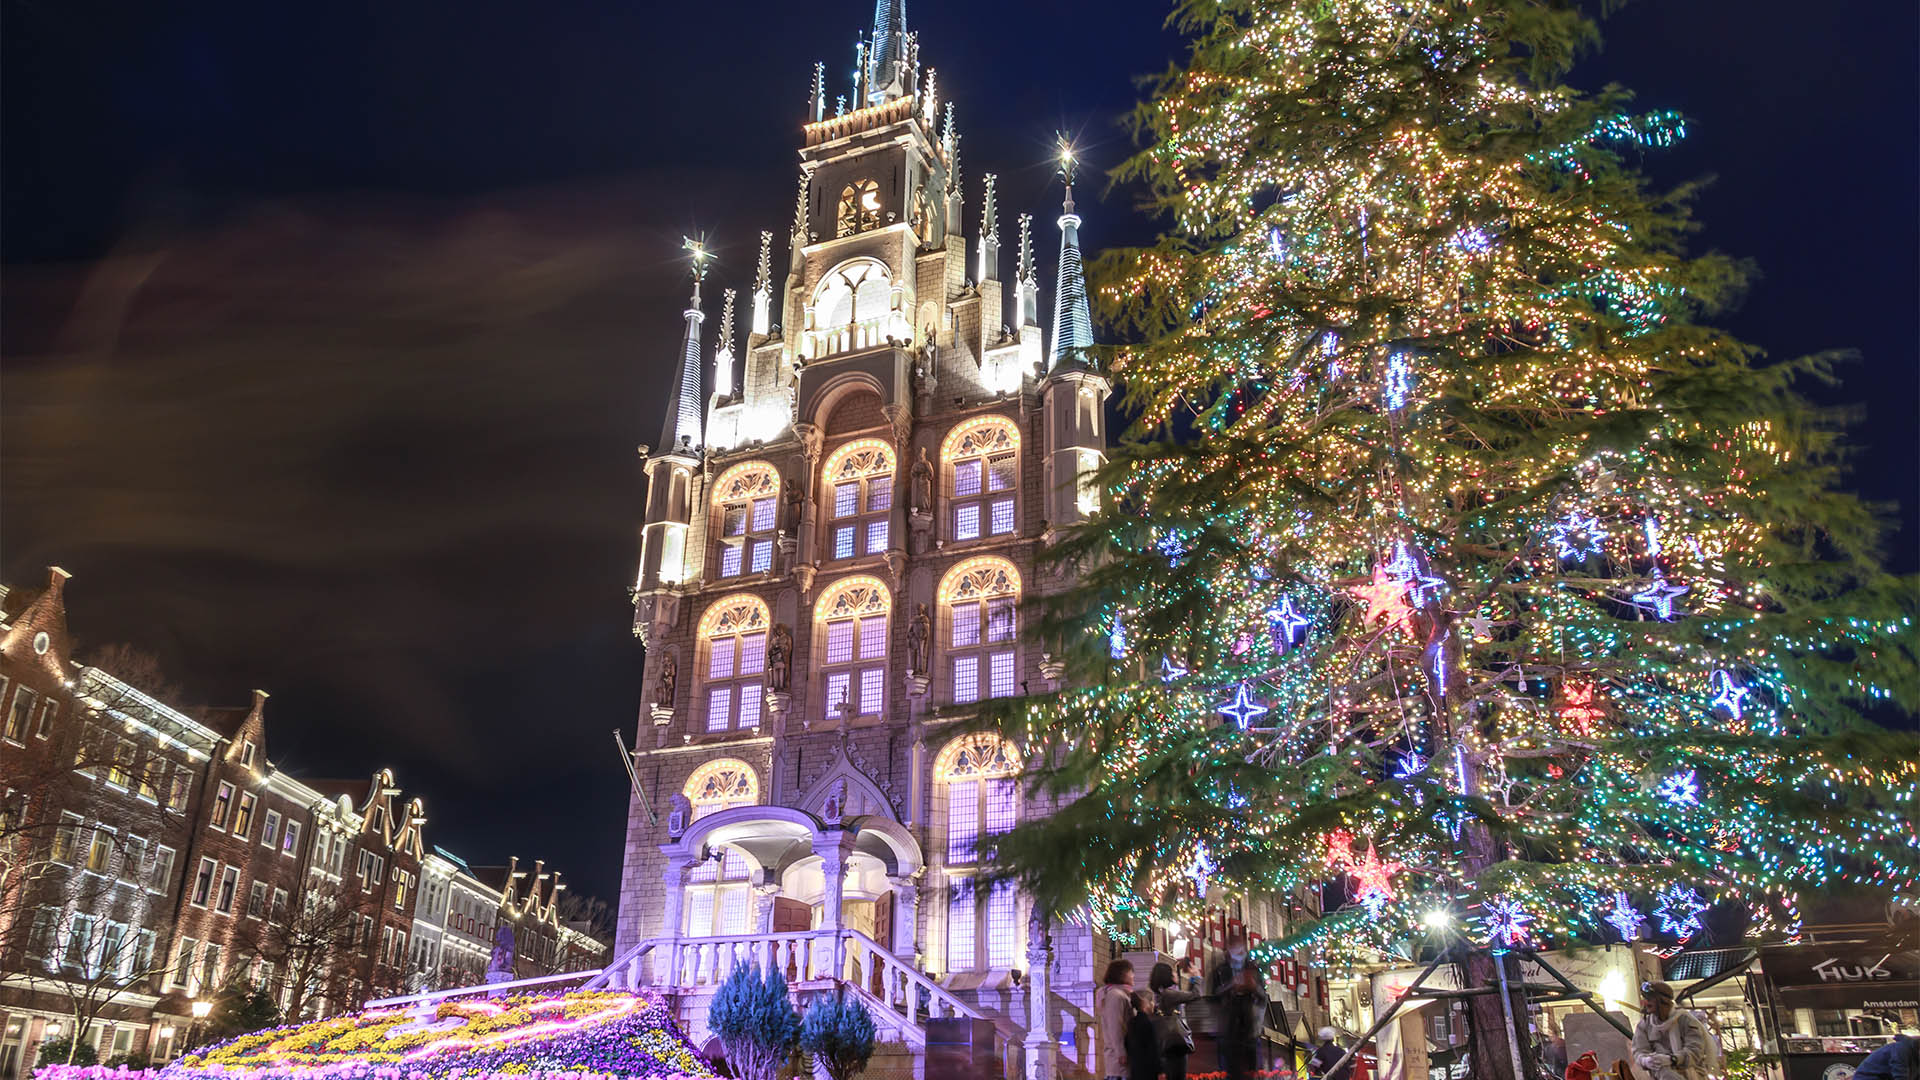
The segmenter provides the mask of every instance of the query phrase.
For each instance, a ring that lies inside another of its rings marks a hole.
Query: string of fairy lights
[[[1745,904],[1756,932],[1795,933],[1801,891],[1839,879],[1910,891],[1918,875],[1912,810],[1920,763],[1870,753],[1847,717],[1912,685],[1909,612],[1888,604],[1858,552],[1816,540],[1832,433],[1796,419],[1786,376],[1693,316],[1727,287],[1725,262],[1682,255],[1683,216],[1646,195],[1627,158],[1685,137],[1675,113],[1626,114],[1616,95],[1583,96],[1525,66],[1537,27],[1506,19],[1509,3],[1330,2],[1225,4],[1197,27],[1194,55],[1144,110],[1152,142],[1122,173],[1148,181],[1177,234],[1127,258],[1101,291],[1110,308],[1145,331],[1114,358],[1143,440],[1115,455],[1106,510],[1076,550],[1098,556],[1053,627],[1097,685],[1037,700],[1009,721],[1018,738],[1045,745],[1086,794],[1051,827],[1092,834],[1075,897],[1109,931],[1200,919],[1210,893],[1322,890],[1339,906],[1268,946],[1352,963],[1405,949],[1438,911],[1458,913],[1491,945],[1695,937],[1714,904]],[[1586,24],[1570,11],[1554,32],[1575,37]]]

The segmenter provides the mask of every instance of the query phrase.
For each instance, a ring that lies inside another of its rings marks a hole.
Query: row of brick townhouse
[[[270,757],[262,691],[243,707],[183,711],[108,671],[72,658],[63,600],[69,574],[55,567],[41,590],[0,589],[0,1080],[29,1076],[42,1044],[78,1035],[102,1059],[173,1059],[197,1036],[195,1010],[242,986],[265,988],[287,1016],[316,1016],[356,1007],[372,996],[483,981],[502,921],[516,929],[516,973],[522,977],[602,966],[608,946],[562,918],[560,875],[542,865],[477,868],[423,841],[424,803],[403,793],[389,769],[346,780],[295,778],[275,768]]]

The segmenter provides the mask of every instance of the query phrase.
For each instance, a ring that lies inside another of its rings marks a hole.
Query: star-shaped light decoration
[[[1667,776],[1658,787],[1658,794],[1668,802],[1676,807],[1698,806],[1700,789],[1695,769]]]
[[[1599,555],[1602,549],[1602,543],[1609,535],[1596,517],[1591,515],[1583,516],[1576,511],[1563,520],[1552,525],[1549,530],[1549,538],[1560,559],[1575,558],[1584,559]]]
[[[1400,763],[1393,774],[1393,778],[1404,780],[1409,779],[1425,770],[1427,759],[1417,752],[1409,750],[1401,756]]]
[[[1512,947],[1526,942],[1529,937],[1528,927],[1534,919],[1517,900],[1502,896],[1489,899],[1484,904],[1487,930],[1490,942],[1498,947]]]
[[[1750,689],[1739,685],[1730,671],[1719,669],[1712,672],[1710,679],[1710,687],[1713,694],[1710,707],[1716,709],[1725,708],[1733,720],[1742,720],[1744,713],[1744,699],[1751,693]]]
[[[1269,712],[1269,708],[1254,700],[1251,694],[1248,683],[1242,682],[1237,686],[1233,699],[1218,706],[1217,711],[1232,720],[1239,729],[1246,730],[1251,727],[1253,721]]]
[[[1657,894],[1659,902],[1653,913],[1664,931],[1684,941],[1705,927],[1699,916],[1711,906],[1694,889],[1679,883],[1670,883]]]
[[[1109,652],[1111,658],[1117,660],[1124,659],[1129,648],[1127,632],[1122,620],[1116,614],[1109,635]]]
[[[1355,897],[1376,919],[1393,898],[1390,878],[1405,867],[1402,863],[1380,859],[1374,845],[1370,841],[1365,855],[1352,862],[1349,872],[1355,883]]]
[[[1385,564],[1390,577],[1404,585],[1411,583],[1419,573],[1419,565],[1409,545],[1404,541],[1400,541],[1395,546],[1394,556]]]
[[[1188,668],[1174,661],[1169,657],[1163,657],[1160,674],[1162,681],[1166,683],[1171,683],[1189,674]]]
[[[1370,584],[1353,588],[1353,595],[1367,604],[1367,611],[1363,625],[1369,626],[1376,622],[1382,622],[1390,629],[1395,627],[1408,628],[1411,611],[1406,599],[1407,589],[1405,582],[1393,580],[1385,567],[1376,567]]]
[[[1667,620],[1673,617],[1675,600],[1689,591],[1689,587],[1668,582],[1660,570],[1655,567],[1652,583],[1644,590],[1631,596],[1631,600],[1639,606],[1651,608],[1658,619]]]
[[[1270,635],[1277,651],[1282,651],[1291,646],[1300,631],[1311,625],[1311,619],[1297,612],[1294,607],[1290,596],[1283,596],[1279,604],[1268,609],[1265,613],[1269,625]]]
[[[1638,935],[1638,929],[1645,922],[1645,918],[1634,908],[1628,895],[1622,890],[1614,894],[1612,907],[1604,919],[1620,933],[1623,941],[1632,942]]]
[[[1208,891],[1210,881],[1219,868],[1206,845],[1202,842],[1197,848],[1194,858],[1184,873],[1194,884],[1197,893],[1204,897]]]
[[[1583,680],[1567,681],[1562,687],[1564,702],[1558,709],[1558,714],[1573,733],[1585,737],[1593,736],[1596,722],[1604,718],[1605,710],[1594,703],[1596,688],[1593,683]]]

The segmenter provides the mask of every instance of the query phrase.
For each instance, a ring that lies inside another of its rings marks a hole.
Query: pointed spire
[[[1022,213],[1019,217],[1019,248],[1017,274],[1019,301],[1019,325],[1038,327],[1038,286],[1031,242],[1032,214]]]
[[[750,334],[756,337],[766,337],[770,332],[771,266],[771,244],[774,236],[771,230],[761,232],[761,244],[752,296],[753,310]]]
[[[655,450],[656,454],[689,453],[698,451],[702,447],[701,412],[700,327],[704,320],[700,291],[711,255],[701,243],[688,238],[683,240],[683,247],[692,253],[693,288],[689,306],[684,313],[686,325],[678,372],[670,393],[659,446]]]
[[[734,355],[734,310],[736,290],[728,289],[723,292],[723,307],[716,346],[714,392],[715,399],[730,399],[734,392],[733,377]]]
[[[808,112],[810,121],[817,123],[825,118],[825,75],[826,66],[824,62],[816,61],[809,93]]]
[[[922,120],[930,129],[936,118],[938,105],[937,98],[936,71],[930,66],[926,71],[926,78],[921,92],[922,96]]]
[[[999,246],[997,227],[996,174],[986,173],[982,223],[982,229],[978,243],[979,263],[976,281],[998,280]]]
[[[868,97],[874,102],[900,96],[910,91],[911,46],[905,20],[905,0],[876,0],[871,51],[868,66]]]
[[[1082,219],[1075,213],[1071,187],[1076,175],[1077,163],[1070,143],[1063,133],[1059,138],[1060,173],[1065,185],[1063,213],[1057,221],[1062,234],[1056,289],[1056,304],[1052,346],[1048,367],[1050,371],[1064,363],[1085,363],[1084,353],[1093,345],[1090,314],[1077,231]]]
[[[871,85],[867,73],[867,45],[863,30],[856,38],[856,61],[853,72],[853,88],[852,99],[854,108],[859,109],[868,103],[866,99]]]

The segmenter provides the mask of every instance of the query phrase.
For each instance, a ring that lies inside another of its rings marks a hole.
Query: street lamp
[[[200,1025],[210,1014],[213,1004],[211,1000],[203,999],[195,999],[190,1002],[190,1011],[193,1019],[190,1025],[186,1040],[186,1047],[191,1050],[196,1044],[196,1032]]]

